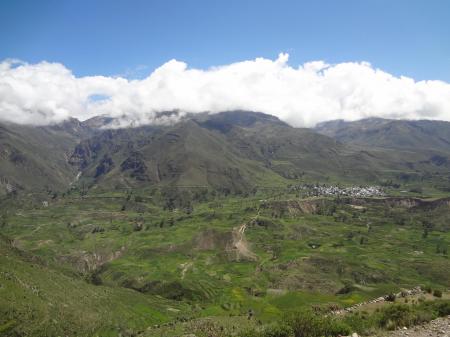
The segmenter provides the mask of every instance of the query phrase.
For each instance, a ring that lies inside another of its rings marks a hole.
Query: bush
[[[438,316],[443,317],[449,315],[450,315],[450,301],[446,301],[438,303],[437,304],[437,310]]]
[[[275,325],[264,330],[262,334],[263,337],[289,337],[293,335],[293,331],[292,330],[289,326],[283,325]]]
[[[260,331],[253,329],[242,332],[237,336],[241,337],[289,337],[293,336],[293,332],[291,328],[289,326],[281,324],[277,324],[277,325],[266,327],[264,330]]]
[[[373,314],[361,313],[354,313],[343,317],[344,323],[352,328],[352,330],[365,335],[373,335],[377,329],[383,329],[392,330],[401,327],[415,325],[430,321],[438,317],[450,315],[450,301],[446,300],[437,300],[435,301],[430,301],[410,306],[402,304],[396,304],[380,308],[378,308]]]
[[[352,331],[356,331],[360,334],[366,335],[370,335],[374,334],[375,330],[376,330],[377,324],[375,320],[375,314],[370,315],[366,313],[355,312],[351,314],[343,316],[344,323],[351,327]]]
[[[436,288],[433,292],[433,296],[440,298],[442,297],[442,291],[437,289]]]
[[[386,297],[385,295],[385,299],[386,301],[395,302],[396,298],[396,295],[393,293],[388,294]]]
[[[260,332],[254,329],[250,329],[252,330],[247,330],[243,331],[238,334],[238,337],[262,337],[262,332]]]
[[[133,224],[133,231],[141,231],[143,228],[143,224],[139,222],[137,222]]]
[[[255,329],[246,331],[238,335],[240,337],[333,337],[341,335],[349,335],[352,331],[356,331],[361,334],[366,335],[371,335],[380,329],[394,330],[400,327],[408,327],[430,321],[438,317],[442,317],[450,315],[450,301],[446,300],[427,301],[416,305],[395,304],[380,308],[370,314],[366,312],[358,312],[338,318],[327,317],[308,310],[290,313],[285,316],[281,323],[258,330]]]
[[[322,317],[313,313],[310,311],[302,311],[300,312],[292,313],[285,316],[284,323],[292,329],[293,336],[298,337],[313,337],[332,336],[347,335],[351,333],[350,327],[345,322],[336,320],[329,317]]]
[[[394,329],[405,326],[407,327],[430,321],[440,316],[445,316],[450,314],[450,301],[438,301],[423,302],[417,305],[410,306],[402,304],[390,306],[381,310],[378,314],[378,323],[379,327],[387,329]]]
[[[381,311],[381,315],[379,319],[379,323],[380,327],[390,330],[394,330],[399,327],[404,327],[404,326],[408,327],[414,324],[414,316],[411,307],[406,305],[401,304],[399,305],[395,305],[388,307]]]
[[[337,295],[344,294],[348,294],[355,290],[356,288],[350,283],[346,283],[343,287],[336,292]]]

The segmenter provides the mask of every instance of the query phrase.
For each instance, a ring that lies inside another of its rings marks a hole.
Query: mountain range
[[[245,192],[260,186],[283,186],[301,181],[349,181],[359,183],[378,183],[386,179],[396,179],[406,174],[414,177],[447,176],[450,165],[450,123],[439,121],[405,121],[374,118],[353,122],[333,121],[322,123],[311,129],[292,127],[273,116],[257,112],[241,111],[229,111],[216,114],[202,114],[188,115],[169,125],[153,125],[130,128],[114,128],[114,119],[106,117],[97,117],[81,122],[73,118],[52,126],[28,126],[5,123],[0,124],[0,187],[3,194],[15,191],[64,191],[70,187],[82,184],[88,188],[110,189],[160,187],[204,187],[231,192]]]
[[[423,120],[414,121],[404,120],[393,120],[378,118],[369,118],[353,122],[348,122],[341,120],[330,121],[318,124],[315,128],[316,131],[324,135],[332,137],[341,142],[366,146],[397,149],[427,150],[449,152],[450,150],[450,122]]]

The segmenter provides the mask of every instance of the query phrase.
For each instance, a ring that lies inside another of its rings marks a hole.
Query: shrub
[[[393,293],[391,293],[387,295],[386,294],[385,299],[386,301],[395,302],[396,298],[396,295]]]
[[[360,334],[371,335],[375,332],[375,328],[377,325],[374,318],[375,318],[376,314],[368,315],[370,314],[355,312],[357,313],[350,314],[343,317],[344,323],[351,327],[353,331],[357,331]]]
[[[431,294],[432,292],[432,288],[429,286],[427,286],[423,288],[427,293]]]
[[[95,226],[94,226],[91,231],[91,233],[100,233],[105,232],[105,229],[101,226],[97,226],[99,225]]]
[[[143,224],[139,222],[137,222],[133,224],[133,231],[141,231],[143,228]]]
[[[262,332],[260,332],[254,329],[250,329],[252,330],[247,330],[243,331],[238,334],[238,337],[260,337],[262,336]]]
[[[442,317],[445,316],[450,315],[450,301],[447,301],[443,302],[437,303],[437,310],[438,316]]]
[[[405,326],[407,327],[430,321],[440,316],[445,316],[450,314],[450,301],[430,301],[428,302],[423,302],[417,305],[410,306],[402,304],[390,306],[381,310],[378,314],[378,326],[387,329],[394,329]]]
[[[442,291],[437,289],[436,288],[433,292],[433,296],[440,298],[442,297]]]
[[[283,324],[278,324],[276,325],[267,327],[263,330],[259,331],[255,329],[247,330],[242,332],[237,336],[242,337],[289,337],[293,336],[293,332],[291,328],[287,325]]]
[[[413,325],[414,317],[411,307],[401,304],[399,305],[395,305],[388,307],[381,311],[381,314],[379,319],[379,323],[380,327],[390,330],[393,330],[399,327],[403,327],[404,326],[408,327]]]
[[[281,323],[261,329],[248,330],[239,334],[238,337],[333,337],[341,335],[348,335],[353,331],[358,331],[358,333],[365,335],[371,335],[375,333],[380,329],[394,330],[400,327],[408,327],[430,321],[440,316],[445,316],[450,315],[450,301],[446,300],[437,300],[435,301],[429,301],[414,305],[395,304],[380,308],[370,314],[366,312],[357,312],[338,318],[327,317],[308,310],[290,313],[286,315]]]
[[[351,333],[350,327],[345,322],[336,320],[329,317],[322,317],[306,310],[301,312],[291,313],[285,316],[284,323],[292,329],[293,336],[298,337],[313,337],[332,336],[347,335]]]
[[[344,287],[343,287],[335,293],[338,295],[341,294],[346,294],[350,293],[355,290],[355,287],[350,283],[345,283]]]
[[[277,325],[269,327],[263,331],[262,336],[265,337],[291,337],[293,333],[292,329],[289,326],[285,325]]]

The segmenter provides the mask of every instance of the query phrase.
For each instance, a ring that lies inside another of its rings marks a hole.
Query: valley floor
[[[420,286],[431,291],[407,302],[431,302],[440,297],[447,299],[450,282],[450,264],[448,254],[450,243],[450,198],[376,197],[317,197],[299,198],[296,192],[237,196],[202,193],[190,195],[188,205],[171,200],[170,208],[159,191],[121,191],[80,195],[74,192],[52,198],[44,196],[3,201],[0,216],[0,332],[8,336],[39,336],[44,332],[51,337],[64,333],[69,336],[176,336],[194,331],[201,337],[206,336],[211,329],[217,329],[217,336],[231,336],[246,328],[261,327],[281,319],[287,311],[310,309],[325,313],[342,309],[389,294]],[[369,312],[377,310],[377,304],[369,308]]]

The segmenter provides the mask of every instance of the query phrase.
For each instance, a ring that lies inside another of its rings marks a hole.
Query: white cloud
[[[154,123],[158,112],[176,110],[193,113],[206,111],[215,112],[237,109],[259,111],[272,114],[295,126],[310,126],[322,121],[341,118],[351,120],[374,116],[404,119],[437,119],[450,121],[450,84],[442,81],[418,81],[405,77],[397,77],[373,67],[368,63],[349,62],[331,65],[321,61],[308,62],[297,68],[288,65],[288,54],[280,54],[276,60],[260,58],[202,70],[189,68],[185,63],[173,60],[164,64],[143,80],[131,80],[119,77],[90,76],[86,77],[76,77],[62,64],[45,62],[29,64],[7,59],[0,64],[0,118],[11,122],[34,124],[47,124],[61,121],[71,116],[82,119],[98,115],[117,117],[125,116],[124,121],[140,124]]]

